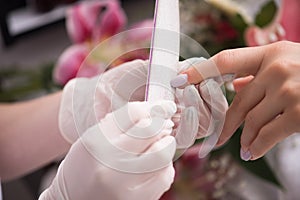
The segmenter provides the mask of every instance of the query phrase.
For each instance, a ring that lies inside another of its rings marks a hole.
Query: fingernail
[[[177,88],[182,87],[188,85],[188,78],[187,74],[181,74],[177,76],[173,79],[172,79],[170,83],[171,83],[171,86]]]
[[[240,155],[241,159],[245,161],[249,161],[252,157],[251,152],[249,150],[245,151],[244,152],[241,148],[240,153]]]

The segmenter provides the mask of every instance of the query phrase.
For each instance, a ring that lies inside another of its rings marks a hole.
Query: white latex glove
[[[121,107],[130,101],[144,101],[145,89],[147,74],[148,61],[136,60],[124,64],[108,71],[99,76],[92,79],[86,78],[78,78],[71,81],[64,88],[59,118],[59,124],[61,132],[65,139],[71,143],[75,142],[77,138],[91,126],[95,124],[100,120],[108,113]],[[183,106],[180,113],[179,113],[181,120],[173,134],[176,135],[176,139],[178,144],[178,148],[186,148],[194,143],[198,129],[198,113],[197,108],[193,106],[194,101],[188,98],[193,97],[199,98],[198,91],[188,89],[184,91],[184,96],[189,97],[183,99],[181,103]]]
[[[178,88],[176,91],[176,96],[179,101],[184,101],[182,108],[184,109],[188,106],[195,108],[197,108],[197,112],[199,120],[198,126],[198,131],[196,135],[197,139],[209,136],[203,143],[202,148],[199,153],[199,157],[204,157],[213,149],[222,130],[224,125],[226,112],[228,108],[228,103],[221,88],[224,82],[230,81],[233,77],[229,75],[206,80],[197,85],[181,84],[186,82],[187,75],[180,75],[171,81],[171,85],[176,88]],[[206,58],[190,58],[181,63],[180,68],[178,71],[181,72],[191,67],[196,63],[202,62]],[[180,137],[186,137],[186,134],[179,134]],[[179,141],[183,141],[185,140],[180,138]],[[179,120],[175,120],[176,123]],[[181,88],[182,90],[178,89]]]
[[[134,60],[134,61],[123,64],[104,73],[93,78],[77,78],[70,81],[67,84],[64,88],[61,103],[59,117],[59,125],[61,133],[68,142],[74,143],[78,137],[90,127],[98,122],[107,114],[125,105],[129,100],[134,101],[143,101],[143,91],[137,87],[145,85],[145,75],[147,72],[147,62],[140,60]]]
[[[174,178],[174,169],[172,163],[172,159],[175,153],[176,147],[176,143],[174,137],[170,136],[174,123],[170,120],[176,111],[176,104],[170,101],[159,101],[155,103],[143,102],[131,102],[112,113],[107,114],[100,122],[87,130],[72,146],[68,154],[59,167],[58,172],[50,187],[41,194],[39,200],[81,200],[85,199],[92,200],[100,199],[115,200],[119,199],[123,200],[158,199],[166,191],[170,188]]]

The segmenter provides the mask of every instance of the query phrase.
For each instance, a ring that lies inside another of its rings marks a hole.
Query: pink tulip
[[[81,44],[77,44],[70,47],[66,49],[60,57],[55,67],[54,74],[54,79],[58,84],[65,85],[70,79],[75,78],[77,74],[80,67],[87,56],[89,52],[89,50],[86,45]]]
[[[119,32],[123,28],[126,23],[126,17],[124,13],[117,0],[107,0],[105,1],[93,1],[83,2],[75,6],[70,8],[67,12],[66,23],[68,33],[71,39],[76,43],[80,43],[93,40],[100,41]]]
[[[118,2],[118,1],[115,0],[111,1],[111,0],[107,2],[106,10],[103,11],[98,22],[98,23],[95,24],[93,35],[95,42],[101,41],[107,38],[120,32],[124,27],[126,23],[126,16],[123,10],[120,6]]]
[[[152,35],[153,25],[153,21],[152,19],[148,19],[143,21],[132,25],[122,36],[123,37],[121,41],[124,48],[127,53],[126,53],[119,58],[118,59],[114,66],[115,66],[119,64],[137,59],[141,59],[145,60],[149,58],[149,49]]]

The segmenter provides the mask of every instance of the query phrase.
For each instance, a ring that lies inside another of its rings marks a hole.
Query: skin
[[[300,44],[286,41],[282,41],[267,45],[258,47],[252,47],[222,51],[211,58],[210,61],[213,61],[221,74],[235,74],[237,79],[233,82],[237,92],[227,112],[223,130],[219,138],[218,145],[221,145],[228,141],[238,127],[244,122],[244,127],[240,141],[243,152],[250,151],[252,161],[261,157],[275,145],[287,137],[296,132],[300,132],[300,55]],[[196,84],[209,77],[202,77],[195,68],[191,68],[183,73],[187,74],[189,83]],[[204,63],[197,66],[206,65]]]
[[[44,165],[65,154],[70,147],[70,144],[66,142],[60,133],[58,126],[58,116],[61,96],[61,92],[29,101],[10,104],[0,104],[0,131],[0,176],[2,181],[10,180],[19,177],[36,169]]]

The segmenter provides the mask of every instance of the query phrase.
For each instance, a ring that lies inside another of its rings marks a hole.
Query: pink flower
[[[54,81],[59,84],[64,85],[71,79],[76,77],[79,70],[82,65],[83,62],[86,58],[89,53],[89,50],[86,45],[81,44],[77,44],[70,47],[66,49],[60,57],[57,63],[56,64],[54,72]],[[84,74],[91,75],[91,72],[95,73],[96,70],[91,67],[85,70],[81,68],[81,74]]]
[[[121,39],[119,42],[112,41],[111,44],[112,43],[111,47],[112,49],[116,49],[120,48],[121,45],[124,50],[125,54],[124,54],[115,61],[111,66],[112,67],[118,66],[119,64],[137,59],[140,59],[145,60],[149,58],[149,49],[152,35],[153,25],[153,20],[151,19],[147,19],[145,20],[132,25],[128,30],[129,31],[122,32],[125,34],[120,35]],[[120,38],[116,38],[117,41]]]
[[[129,29],[124,36],[123,41],[124,45],[129,52],[124,55],[119,59],[121,63],[126,62],[137,59],[141,59],[145,60],[149,58],[149,49],[151,41],[153,26],[153,21],[152,19],[148,19],[143,21],[132,25]]]
[[[120,32],[124,27],[126,23],[126,16],[124,12],[121,8],[118,2],[119,1],[114,0],[112,1],[110,0],[107,5],[106,10],[103,11],[102,15],[102,19],[99,20],[99,23],[96,24],[93,35],[96,42],[101,41],[111,36]]]
[[[106,0],[104,1],[98,1],[84,2],[69,9],[67,13],[67,29],[72,40],[77,44],[67,49],[60,57],[55,67],[54,74],[54,78],[57,83],[64,85],[71,79],[77,77],[91,77],[101,73],[108,67],[114,67],[125,62],[137,59],[147,59],[149,55],[149,48],[152,34],[153,20],[146,20],[136,24],[131,27],[131,30],[125,32],[115,37],[111,37],[111,36],[120,32],[123,28],[126,22],[126,17],[120,5],[118,0]],[[98,43],[108,38],[102,45],[98,46]],[[90,52],[92,52],[92,56],[88,56]]]
[[[117,0],[108,0],[104,1],[96,1],[84,2],[72,7],[67,11],[66,24],[68,33],[71,39],[76,43],[80,43],[93,40],[100,41],[119,32],[123,28],[126,23],[126,17],[124,13]]]
[[[127,37],[128,41],[131,42],[149,42],[151,41],[153,26],[154,26],[153,21],[152,19],[148,19],[143,21],[132,25],[129,29],[129,30],[136,29],[133,31],[129,31]]]

